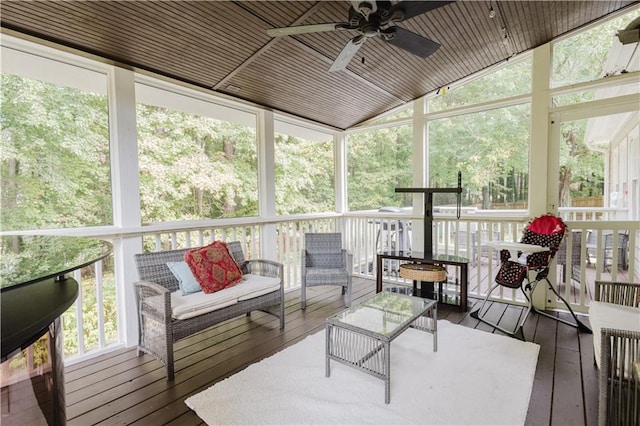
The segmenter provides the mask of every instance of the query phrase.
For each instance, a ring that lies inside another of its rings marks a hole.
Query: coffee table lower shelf
[[[413,328],[433,334],[433,351],[437,352],[437,303],[433,301],[427,305],[423,311],[407,319],[406,313],[395,313],[391,310],[382,310],[381,314],[389,324],[394,324],[393,329],[388,333],[384,334],[369,330],[364,326],[359,326],[345,323],[339,320],[341,315],[347,314],[358,307],[353,307],[328,319],[326,326],[326,377],[330,377],[330,361],[333,360],[361,371],[383,380],[385,384],[385,403],[390,403],[391,357],[390,350],[392,341],[408,328]],[[408,298],[423,301],[426,299],[389,293],[385,292],[386,297]]]

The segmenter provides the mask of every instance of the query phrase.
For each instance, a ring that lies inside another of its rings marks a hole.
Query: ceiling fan
[[[412,1],[408,0],[393,4],[389,0],[356,1],[352,0],[349,10],[349,22],[327,23],[267,29],[267,34],[272,37],[339,30],[355,30],[359,33],[347,43],[333,63],[329,70],[331,72],[343,70],[355,55],[366,40],[375,37],[379,37],[384,41],[422,58],[425,58],[432,54],[440,47],[439,43],[393,24],[409,19],[445,5],[453,1]]]

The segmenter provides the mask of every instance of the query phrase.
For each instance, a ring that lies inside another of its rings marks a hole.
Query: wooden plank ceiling
[[[347,21],[350,3],[346,1],[13,1],[0,2],[1,26],[6,28],[84,51],[124,65],[151,71],[272,108],[342,129],[347,128],[539,45],[636,2],[632,1],[509,1],[459,0],[403,22],[398,25],[440,43],[442,48],[423,60],[376,38],[367,41],[345,70],[329,74],[328,69],[348,41],[357,34],[353,31],[339,31],[272,38],[265,33],[268,28],[319,23]],[[489,18],[490,6],[498,13],[493,19]]]

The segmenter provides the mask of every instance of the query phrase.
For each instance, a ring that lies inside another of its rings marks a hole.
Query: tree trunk
[[[224,139],[223,144],[223,148],[226,160],[230,162],[232,161],[235,155],[235,145],[233,140],[228,139]],[[224,209],[225,216],[230,216],[235,210],[236,200],[230,200],[229,197],[225,197],[224,202],[223,211]]]
[[[482,209],[489,209],[490,207],[490,194],[489,187],[487,186],[483,186],[482,189]]]
[[[571,200],[570,187],[573,174],[570,165],[565,165],[560,167],[559,181],[558,207],[571,207]],[[578,147],[578,137],[574,131],[569,130],[563,133],[563,138],[569,149],[569,155],[570,157],[575,155]]]
[[[572,177],[572,172],[570,168],[563,166],[560,171],[559,182],[559,192],[558,207],[571,207],[571,199],[570,188]]]

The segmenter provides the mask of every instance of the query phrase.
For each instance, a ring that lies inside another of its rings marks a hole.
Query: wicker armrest
[[[595,300],[598,301],[633,307],[640,307],[640,283],[608,282],[610,281],[595,281]]]
[[[343,262],[344,266],[350,274],[351,274],[353,266],[353,255],[351,251],[347,249],[342,249],[343,258]]]
[[[640,386],[633,377],[633,364],[640,360],[640,332],[605,328],[601,330],[601,343],[602,347],[600,363],[601,365],[599,381],[599,425],[620,424],[635,424],[640,407],[640,401],[637,393]]]
[[[245,265],[248,271],[248,273],[276,278],[280,278],[282,284],[283,272],[283,264],[274,261],[262,259],[253,259],[245,262]]]
[[[133,284],[136,297],[136,301],[139,314],[149,315],[159,321],[164,322],[171,318],[171,304],[170,291],[166,288],[156,283],[148,281],[138,281]]]
[[[607,328],[602,328],[601,333],[602,350],[601,355],[602,368],[601,374],[609,374],[618,377],[623,377],[629,380],[633,379],[633,363],[640,360],[640,332],[626,330]],[[613,365],[612,354],[618,355],[618,361]]]

